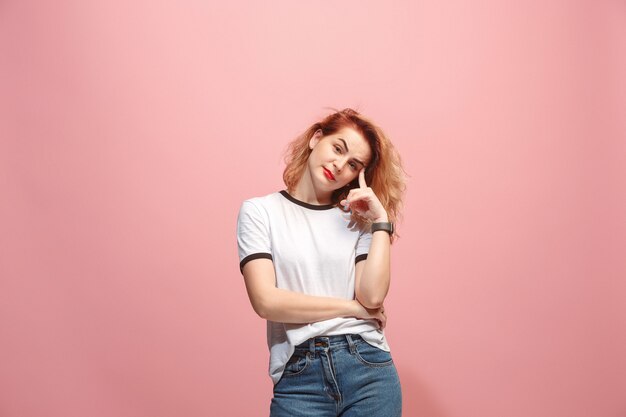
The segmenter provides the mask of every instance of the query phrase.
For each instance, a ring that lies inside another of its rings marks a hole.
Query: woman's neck
[[[307,169],[303,174],[300,180],[295,187],[290,193],[293,197],[300,201],[310,204],[317,205],[326,205],[331,204],[331,192],[324,193],[314,189],[309,170]]]

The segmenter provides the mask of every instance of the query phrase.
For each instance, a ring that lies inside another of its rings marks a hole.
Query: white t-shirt
[[[274,265],[277,287],[310,295],[355,299],[355,263],[366,259],[371,241],[371,233],[360,229],[351,219],[350,215],[331,205],[313,205],[297,200],[284,190],[261,197],[253,198],[243,202],[238,217],[237,232],[240,269],[249,261],[260,258],[272,259]],[[386,351],[390,350],[383,333],[374,320],[365,320],[354,318],[334,318],[308,324],[290,324],[267,321],[267,341],[270,352],[269,373],[275,385],[280,380],[286,363],[294,351],[294,347],[312,337],[348,334],[358,334],[368,343]]]

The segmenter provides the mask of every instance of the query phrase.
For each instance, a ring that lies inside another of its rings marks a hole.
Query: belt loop
[[[315,338],[310,338],[309,341],[309,349],[311,354],[314,355],[315,353]]]
[[[346,334],[346,338],[348,342],[349,346],[350,353],[353,354],[355,353],[356,349],[356,348],[355,344],[350,335],[351,334]]]

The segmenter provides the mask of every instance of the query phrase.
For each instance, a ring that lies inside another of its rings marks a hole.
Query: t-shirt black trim
[[[367,259],[368,255],[366,252],[365,254],[363,254],[356,256],[355,260],[355,264],[359,262]]]
[[[296,199],[292,196],[286,191],[281,189],[280,194],[281,194],[290,201],[296,204],[309,209],[316,210],[326,210],[334,208],[335,206],[334,204],[322,205],[316,205],[307,203]]]
[[[272,255],[269,253],[256,253],[247,256],[243,259],[241,260],[240,265],[240,270],[242,274],[244,265],[250,261],[257,259],[269,259],[273,261]]]

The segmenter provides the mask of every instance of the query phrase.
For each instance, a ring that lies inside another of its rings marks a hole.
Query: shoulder
[[[252,208],[256,208],[257,210],[266,209],[270,208],[275,205],[279,202],[281,197],[279,192],[276,192],[261,196],[249,198],[243,201],[241,205],[241,210]]]
[[[264,196],[254,197],[244,200],[241,205],[239,212],[239,217],[248,216],[268,218],[271,213],[276,212],[283,198],[279,192],[275,192]]]

